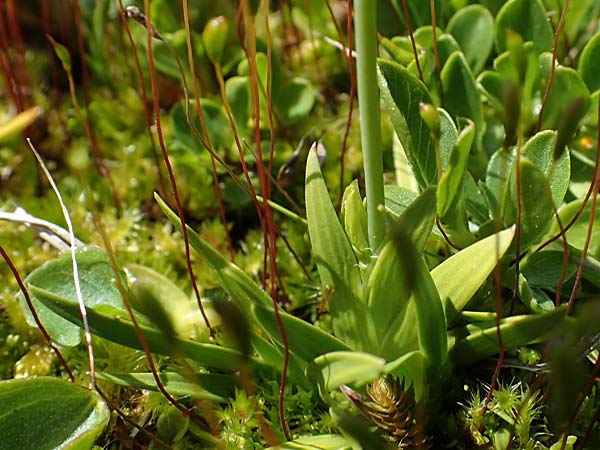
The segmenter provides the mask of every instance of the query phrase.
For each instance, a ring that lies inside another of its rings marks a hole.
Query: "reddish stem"
[[[158,188],[161,195],[166,199],[167,195],[166,187],[161,167],[161,165],[151,126],[152,122],[151,115],[145,82],[141,66],[138,52],[130,29],[128,25],[126,14],[124,8],[123,1],[119,0],[120,15],[122,24],[127,33],[133,54],[137,73],[140,84],[140,91],[143,107],[147,132],[149,137],[158,180]]]
[[[211,339],[215,339],[215,334],[204,309],[194,273],[191,260],[191,253],[189,240],[184,213],[171,163],[169,159],[163,136],[160,115],[160,108],[158,94],[158,87],[154,62],[152,43],[153,36],[152,33],[153,28],[151,20],[151,13],[149,5],[149,0],[144,0],[144,5],[146,17],[146,25],[147,37],[146,41],[153,101],[155,121],[158,139],[164,162],[167,168],[169,179],[172,189],[177,209],[177,212],[181,222],[181,226],[185,247],[185,251],[186,265],[188,273],[197,302],[204,321],[210,333]]]
[[[402,5],[407,27],[408,29],[409,35],[411,42],[413,53],[420,80],[425,83],[422,71],[420,64],[412,27],[410,16],[406,0],[402,0]]]
[[[15,280],[17,283],[22,293],[33,318],[45,341],[52,349],[70,378],[71,383],[75,381],[74,376],[66,361],[59,350],[53,342],[52,339],[46,329],[41,322],[33,304],[30,296],[16,268],[10,258],[8,254],[2,246],[0,246],[0,253],[11,271]]]
[[[569,3],[569,0],[565,0],[565,4],[560,16],[556,31],[555,31],[553,47],[551,68],[547,86],[546,87],[539,114],[538,119],[537,129],[541,131],[542,125],[543,115],[547,101],[549,97],[550,91],[553,84],[557,57],[558,46],[560,34],[562,32]]]
[[[234,254],[233,245],[230,234],[223,201],[222,194],[217,171],[213,145],[205,123],[201,102],[201,94],[196,75],[194,66],[188,10],[188,4],[187,0],[182,0],[182,7],[186,37],[186,42],[188,58],[188,63],[192,80],[195,98],[195,107],[198,118],[200,122],[203,135],[210,154],[214,188],[218,203],[221,222],[222,222],[225,231],[230,259],[234,261]]]

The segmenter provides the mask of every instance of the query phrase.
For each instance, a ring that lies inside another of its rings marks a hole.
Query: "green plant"
[[[149,404],[158,438],[169,445],[246,446],[254,449],[288,440],[281,448],[378,448],[368,425],[355,417],[340,388],[373,417],[378,387],[390,387],[394,398],[414,395],[419,415],[408,405],[372,421],[398,447],[410,440],[393,433],[424,434],[410,445],[434,445],[455,415],[445,410],[449,394],[459,396],[463,371],[500,355],[486,400],[477,392],[467,403],[461,422],[477,445],[489,442],[496,448],[557,448],[585,435],[586,429],[570,430],[588,392],[576,393],[557,381],[557,409],[552,438],[538,440],[529,425],[543,423],[538,391],[524,385],[533,381],[519,372],[519,381],[501,384],[498,375],[505,362],[528,346],[540,351],[553,340],[585,343],[581,353],[596,361],[589,339],[598,334],[597,325],[572,314],[598,291],[597,165],[590,151],[597,126],[598,85],[594,76],[600,44],[596,31],[587,30],[581,17],[599,12],[594,2],[584,1],[568,10],[563,35],[558,22],[556,37],[581,52],[575,71],[553,41],[553,28],[545,16],[555,7],[539,0],[513,0],[466,6],[461,1],[433,2],[429,18],[412,2],[389,2],[407,36],[380,37],[380,60],[376,60],[377,8],[382,2],[355,1],[358,94],[365,180],[364,198],[359,181],[351,181],[344,190],[339,215],[332,201],[330,164],[313,148],[307,155],[305,181],[285,192],[271,173],[276,165],[289,169],[290,179],[300,154],[289,143],[298,137],[334,139],[310,112],[328,109],[308,78],[291,72],[272,48],[268,6],[241,2],[238,29],[242,49],[224,44],[233,42],[233,10],[225,7],[219,19],[196,5],[184,10],[205,27],[202,34],[181,26],[168,5],[157,0],[149,8],[153,24],[138,10],[139,27],[130,42],[149,46],[150,69],[154,50],[157,71],[181,84],[186,98],[175,102],[165,129],[178,181],[194,176],[199,183],[184,182],[181,198],[191,198],[173,212],[169,198],[155,195],[157,205],[200,257],[198,278],[204,296],[189,300],[184,279],[160,273],[162,264],[147,255],[131,260],[112,251],[107,237],[100,231],[105,248],[78,245],[73,262],[65,253],[32,271],[25,281],[34,311],[20,298],[30,326],[42,324],[51,339],[46,346],[77,347],[83,330],[90,331],[89,352],[106,341],[144,352],[147,363],[119,369],[103,363],[90,376],[107,386],[161,391],[161,406]],[[224,210],[251,212],[254,206],[263,233],[247,233],[246,256],[233,251]],[[216,234],[210,222],[192,227],[181,211],[191,215],[217,211],[207,192],[214,184],[223,228]],[[103,72],[98,18],[90,42],[94,71]],[[282,257],[280,236],[293,231],[302,255]],[[87,105],[72,128],[89,127],[92,107]],[[299,23],[312,17],[308,7],[291,2]],[[301,411],[314,409],[320,424],[311,429]],[[555,375],[570,365],[549,352]],[[203,75],[211,94],[197,90],[195,75]],[[395,171],[396,184],[384,184],[383,168]],[[290,221],[276,228],[273,211],[283,212]],[[379,120],[380,94],[388,114]],[[259,22],[265,18],[263,39],[256,36]],[[303,190],[306,215],[296,205]],[[192,81],[196,98],[189,101],[188,81]],[[187,49],[190,65],[184,68],[174,55],[184,60]],[[469,439],[456,439],[456,448],[465,448]],[[85,242],[99,241],[89,229]],[[316,307],[306,290],[317,293]],[[101,18],[106,5],[93,8]],[[177,262],[191,269],[192,259]],[[586,412],[587,423],[593,426],[593,414]],[[149,71],[154,91],[157,74]],[[105,118],[104,129],[117,129]],[[80,280],[82,301],[73,278]],[[134,201],[121,191],[124,204]],[[408,431],[395,423],[406,420]],[[302,287],[290,291],[292,280]],[[134,224],[121,233],[133,234]],[[204,322],[197,307],[206,311]],[[160,126],[157,98],[155,113]]]

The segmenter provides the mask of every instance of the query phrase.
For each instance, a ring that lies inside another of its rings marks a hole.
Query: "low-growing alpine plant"
[[[600,5],[595,1],[490,0],[282,2],[278,5],[248,0],[211,5],[147,1],[73,5],[81,40],[82,93],[78,103],[68,42],[49,41],[71,88],[71,132],[87,137],[91,149],[88,157],[76,145],[67,164],[82,179],[93,177],[81,195],[70,175],[51,176],[33,143],[31,148],[58,197],[59,210],[31,215],[7,202],[0,214],[13,228],[27,224],[41,231],[38,241],[28,236],[30,248],[44,244],[64,250],[35,269],[11,261],[11,243],[0,247],[11,273],[10,296],[16,291],[27,325],[38,328],[42,337],[17,364],[19,377],[0,383],[0,406],[9,413],[0,418],[0,448],[97,448],[468,449],[591,449],[600,444],[597,395],[600,240],[596,202],[599,188]],[[114,154],[108,161],[103,139],[117,128],[101,89],[132,95],[102,68],[112,57],[102,47],[103,38],[119,35],[118,58],[126,60],[142,104],[136,111],[148,127],[112,138],[129,146],[145,146],[138,159]],[[29,126],[36,117],[28,109],[0,128],[0,139],[18,146],[9,136]],[[7,324],[1,354],[14,355],[20,344]],[[129,177],[126,162],[148,178],[125,187],[114,181]],[[12,323],[18,323],[19,311],[6,307]],[[157,186],[151,199],[147,185]],[[30,273],[21,281],[19,269]]]

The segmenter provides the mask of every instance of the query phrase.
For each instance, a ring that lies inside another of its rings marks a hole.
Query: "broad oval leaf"
[[[514,164],[507,182],[503,208],[503,220],[506,225],[517,224],[517,200],[520,204],[520,226],[521,248],[524,248],[545,232],[553,215],[552,197],[547,179],[544,174],[534,163],[522,156],[518,169],[520,173],[520,192],[517,194],[516,173],[516,164]]]
[[[378,60],[378,79],[382,97],[395,130],[409,161],[418,184],[423,188],[436,183],[436,165],[435,146],[428,128],[419,113],[419,106],[420,102],[432,104],[433,101],[427,89],[419,79],[413,75],[405,68],[395,63],[383,60]]]
[[[87,450],[93,446],[95,440],[104,429],[110,418],[110,410],[97,393],[63,380],[52,378],[28,379],[12,380],[0,382],[0,427],[0,450],[52,450],[56,449]]]
[[[478,149],[481,144],[481,140],[485,131],[485,127],[482,104],[474,76],[464,56],[461,52],[455,52],[450,57],[446,63],[441,73],[441,77],[445,95],[444,105],[448,112],[453,118],[464,117],[471,119],[475,123],[476,139],[476,145]]]
[[[91,246],[76,249],[76,255],[81,291],[84,303],[88,307],[94,307],[100,305],[107,305],[122,309],[122,300],[120,294],[113,282],[115,276],[108,257],[104,251],[98,247]],[[68,299],[76,303],[77,299],[73,277],[73,269],[71,253],[67,251],[54,260],[49,261],[36,269],[25,279],[26,286],[34,286]],[[81,329],[50,310],[38,299],[34,291],[30,290],[30,298],[40,320],[56,344],[61,346],[70,347],[79,344],[81,336]],[[36,324],[23,296],[20,295],[21,304],[28,324],[32,326]]]
[[[586,205],[576,221],[568,230],[566,234],[568,244],[581,251],[584,247],[586,241],[590,221],[592,218],[592,203],[591,199]],[[600,208],[596,208],[588,250],[588,254],[596,259],[600,259]],[[564,206],[559,212],[560,219],[563,227],[571,221],[583,206],[583,199],[579,199]],[[548,237],[556,235],[560,232],[560,228],[555,218],[548,233]]]
[[[584,104],[581,110],[576,111],[578,117],[571,119],[576,125],[582,120],[591,102],[588,88],[577,72],[571,68],[558,65],[555,70],[553,84],[549,94],[543,114],[542,129],[552,128],[557,129],[564,120],[564,115],[572,101],[579,96],[583,99]]]
[[[523,39],[523,41],[533,41],[536,53],[541,53],[545,51],[551,51],[553,46],[553,31],[545,10],[541,0],[508,0],[500,10],[496,17],[495,32],[495,41],[498,54],[507,50],[506,35],[509,30],[518,33]]]
[[[527,158],[537,166],[547,177],[554,204],[557,207],[561,204],[569,185],[570,177],[570,159],[568,151],[563,152],[559,159],[555,161],[553,157],[553,151],[556,140],[556,132],[549,130],[544,130],[529,139],[522,149],[522,155]]]
[[[494,30],[494,18],[488,9],[481,5],[468,5],[458,10],[452,17],[448,23],[447,30],[457,41],[471,68],[473,73],[476,74],[482,70],[491,52],[494,41],[493,28]]]

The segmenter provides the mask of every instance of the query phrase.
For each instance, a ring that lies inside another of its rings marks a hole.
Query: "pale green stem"
[[[380,101],[376,68],[377,49],[376,18],[376,2],[372,0],[354,0],[354,16],[356,36],[358,96],[359,105],[361,136],[367,205],[369,244],[374,254],[378,253],[385,234],[385,223],[383,213],[379,207],[384,204],[383,171],[380,131]]]

